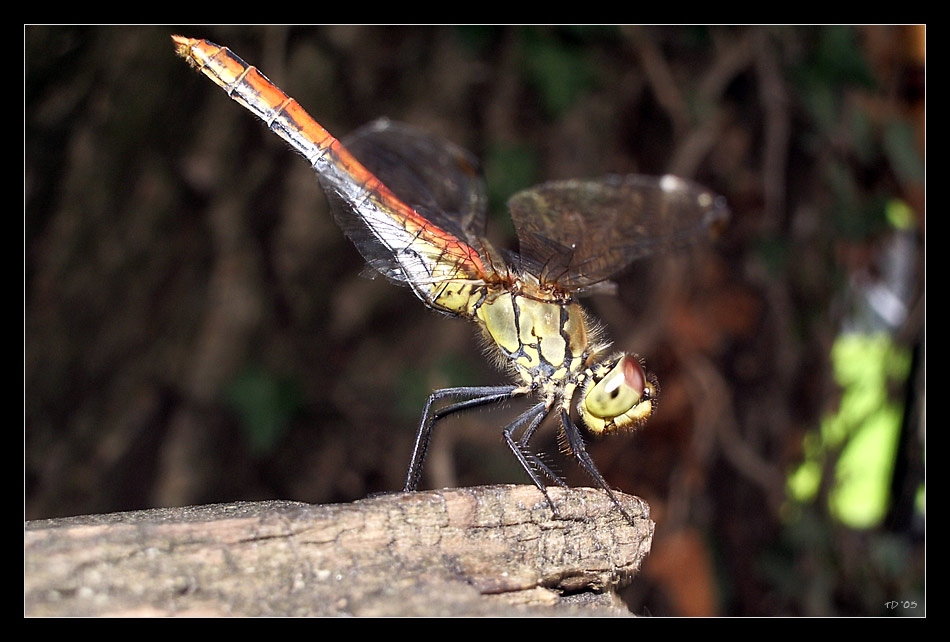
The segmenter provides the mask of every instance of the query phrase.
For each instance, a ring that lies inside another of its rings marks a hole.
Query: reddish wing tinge
[[[588,288],[623,270],[636,260],[666,249],[678,247],[700,238],[713,226],[723,223],[730,215],[723,200],[695,183],[671,176],[653,177],[631,175],[609,177],[593,180],[571,180],[546,183],[518,193],[509,200],[509,207],[518,237],[523,268],[539,275],[544,280],[572,290]]]

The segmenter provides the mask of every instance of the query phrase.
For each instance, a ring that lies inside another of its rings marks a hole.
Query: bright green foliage
[[[908,377],[910,363],[909,351],[897,346],[884,334],[855,334],[842,335],[833,346],[831,356],[837,382],[843,391],[837,412],[825,417],[819,430],[807,435],[804,442],[804,461],[788,480],[789,492],[796,501],[805,502],[815,499],[823,485],[829,486],[828,503],[831,513],[846,525],[857,528],[873,527],[879,523],[887,511],[890,485],[902,421],[903,404],[892,398],[890,391]],[[831,480],[822,480],[827,471],[834,476]]]

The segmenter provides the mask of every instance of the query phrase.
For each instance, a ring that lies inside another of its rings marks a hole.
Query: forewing
[[[713,227],[723,224],[730,216],[724,200],[696,183],[668,175],[659,177],[629,175],[590,180],[569,180],[546,183],[518,193],[509,200],[509,208],[519,240],[522,269],[531,271],[544,281],[572,290],[588,288],[623,270],[634,261],[659,251],[684,245],[703,237]]]

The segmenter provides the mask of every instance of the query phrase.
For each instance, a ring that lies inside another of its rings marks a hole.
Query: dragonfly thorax
[[[559,401],[567,410],[577,388],[581,390],[578,411],[591,433],[600,434],[634,429],[644,423],[654,411],[660,388],[655,375],[647,372],[641,359],[635,354],[619,353],[597,360],[607,345],[598,340],[599,331],[576,301],[564,303],[540,300],[525,293],[505,291],[486,297],[476,309],[474,316],[506,365],[529,387],[545,399],[550,406]]]
[[[513,369],[527,385],[535,388],[556,382],[560,384],[572,379],[588,365],[590,357],[598,347],[592,347],[587,317],[580,305],[573,301],[563,302],[545,300],[514,288],[487,296],[474,311],[474,317],[490,340],[497,348],[503,361]]]

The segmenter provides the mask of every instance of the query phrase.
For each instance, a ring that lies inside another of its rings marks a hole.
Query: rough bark
[[[650,548],[654,525],[647,505],[636,497],[619,495],[634,524],[628,523],[601,490],[585,489],[550,489],[560,515],[555,518],[540,492],[529,486],[493,486],[381,495],[349,504],[319,505],[274,501],[160,509],[27,522],[25,529],[25,612],[31,616],[336,616],[629,615],[615,591],[632,579]]]

